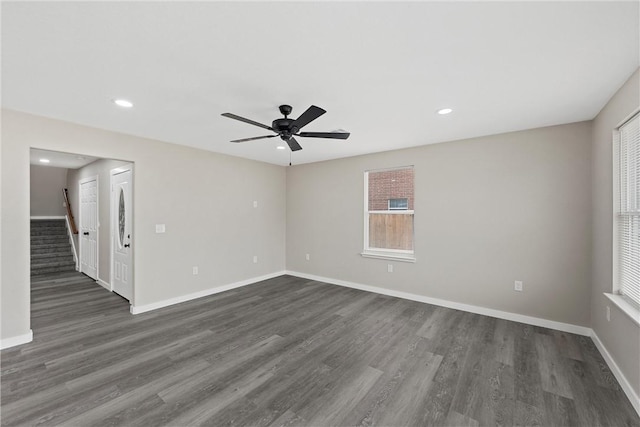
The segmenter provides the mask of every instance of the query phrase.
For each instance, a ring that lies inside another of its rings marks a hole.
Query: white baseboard
[[[286,274],[299,277],[366,291],[409,300],[431,304],[488,316],[557,330],[585,336],[591,336],[591,329],[587,327],[565,323],[488,308],[419,295],[405,292],[392,290],[351,282],[308,274],[292,271],[287,271]]]
[[[30,343],[33,339],[33,331],[30,329],[28,333],[21,335],[13,337],[0,340],[0,349],[5,349],[23,344]]]
[[[631,385],[618,366],[604,345],[595,332],[596,331],[591,330],[591,337],[599,351],[605,360],[610,369],[618,381],[618,382],[629,399],[632,405],[640,417],[640,397],[634,390]]]
[[[111,292],[112,290],[111,285],[103,280],[99,278],[96,281],[96,282],[107,290]]]
[[[245,286],[265,280],[281,276],[285,274],[285,271],[280,271],[274,273],[252,278],[229,284],[181,296],[143,305],[131,305],[130,310],[131,314],[139,314],[184,302],[204,297],[226,291]]]
[[[30,219],[35,220],[64,220],[65,218],[65,216],[30,216]]]

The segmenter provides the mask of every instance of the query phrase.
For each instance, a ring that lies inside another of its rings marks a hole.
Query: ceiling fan
[[[292,107],[288,105],[279,105],[280,113],[284,115],[284,118],[275,119],[270,126],[265,125],[249,119],[230,113],[223,113],[222,116],[237,120],[275,132],[275,135],[269,135],[233,140],[231,142],[237,143],[279,136],[282,140],[286,142],[292,151],[297,151],[303,149],[293,136],[319,138],[347,139],[351,133],[345,132],[299,132],[302,128],[325,113],[325,110],[313,105],[295,120],[287,117],[291,114]]]

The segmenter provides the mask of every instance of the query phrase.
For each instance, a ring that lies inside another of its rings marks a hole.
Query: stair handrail
[[[63,189],[63,193],[64,201],[66,206],[67,214],[71,228],[72,233],[74,234],[78,234],[78,231],[76,226],[74,217],[71,210],[71,206],[69,202],[68,194],[68,190],[65,188]]]
[[[68,235],[71,246],[73,258],[75,263],[75,267],[76,271],[79,271],[79,260],[74,237],[71,231],[71,228],[69,215],[65,215],[66,228],[67,234]]]

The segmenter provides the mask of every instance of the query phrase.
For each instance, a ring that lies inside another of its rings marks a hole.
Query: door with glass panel
[[[131,302],[133,295],[132,230],[132,173],[131,169],[122,170],[117,169],[112,172],[112,187],[111,198],[112,204],[111,226],[112,242],[112,272],[111,279],[113,291]]]

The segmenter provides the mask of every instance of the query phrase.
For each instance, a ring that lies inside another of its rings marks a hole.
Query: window
[[[640,307],[640,114],[637,114],[621,125],[615,134],[614,181],[616,201],[615,206],[615,239],[616,251],[614,271],[614,290],[637,308]]]
[[[390,210],[408,210],[408,198],[398,198],[394,199],[389,199],[388,208]]]
[[[414,261],[414,171],[412,166],[392,169],[369,171],[365,172],[364,179],[365,183],[364,220],[365,225],[364,236],[364,250],[362,255],[369,257],[389,258],[404,261]]]

